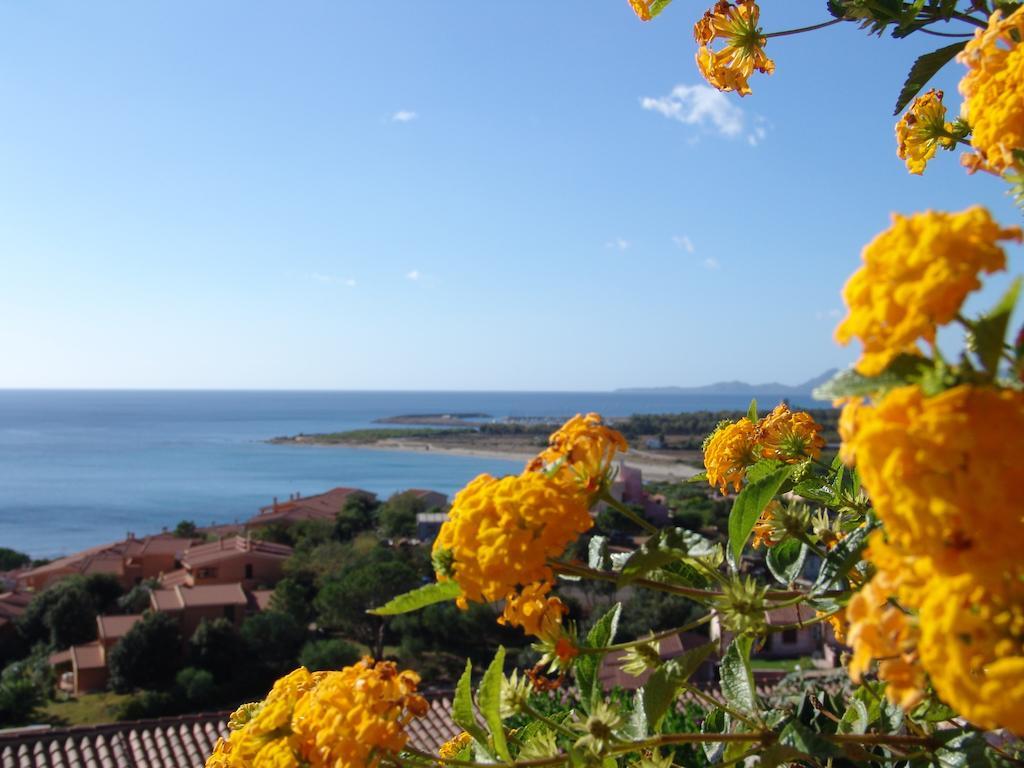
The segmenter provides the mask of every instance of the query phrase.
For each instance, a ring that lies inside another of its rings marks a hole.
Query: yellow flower
[[[562,618],[568,609],[557,596],[546,597],[552,586],[546,581],[525,586],[520,593],[512,593],[507,596],[503,614],[498,620],[499,624],[520,627],[528,634],[542,639],[555,640],[561,633]]]
[[[754,538],[752,544],[752,548],[759,549],[762,545],[768,548],[773,547],[781,541],[780,534],[774,522],[775,514],[782,508],[778,500],[772,500],[762,512],[753,529]]]
[[[722,425],[709,437],[704,449],[704,462],[709,484],[724,494],[729,484],[738,492],[745,476],[747,468],[757,461],[757,433],[755,425],[748,418],[743,418],[738,421]]]
[[[463,731],[450,739],[439,748],[439,757],[446,759],[451,759],[455,758],[472,742],[472,738],[468,732]]]
[[[775,64],[764,53],[766,38],[758,25],[760,9],[754,0],[741,0],[735,5],[725,0],[719,0],[694,26],[694,37],[699,46],[696,56],[698,68],[709,84],[722,91],[735,91],[742,96],[752,93],[747,82],[754,70],[767,74],[774,72]],[[711,49],[710,43],[719,38],[724,41],[724,48],[717,52]]]
[[[923,95],[916,98],[910,107],[896,125],[896,135],[898,145],[897,154],[900,159],[904,160],[910,173],[919,175],[923,173],[928,161],[934,156],[939,146],[950,148],[955,146],[956,140],[950,136],[953,126],[945,120],[946,109],[942,102],[943,92],[932,89]]]
[[[570,474],[589,493],[596,493],[608,478],[615,455],[628,450],[628,443],[621,433],[603,424],[601,416],[595,413],[584,415],[577,414],[549,437],[549,447],[528,463],[526,471],[540,471],[559,464],[563,473]]]
[[[845,345],[856,336],[865,349],[855,368],[865,375],[877,375],[899,353],[918,353],[918,340],[934,343],[937,327],[953,320],[967,295],[981,286],[979,272],[991,273],[1005,268],[1006,256],[998,243],[1002,240],[1021,241],[1022,233],[1019,227],[1001,228],[983,207],[974,207],[960,213],[926,212],[906,217],[894,214],[892,227],[879,235],[864,249],[862,256],[864,264],[848,281],[842,293],[850,312],[836,329],[836,340]]]
[[[1024,435],[1024,391],[962,385],[927,398],[918,387],[908,386],[892,390],[879,404],[858,407],[856,432],[852,436],[850,449],[855,452],[862,480],[884,525],[889,544],[902,554],[929,557],[935,570],[948,573],[994,569],[1000,564],[1021,563],[1020,541],[1024,539],[1024,506],[1019,499],[1024,483],[1024,464],[1020,460],[1019,436]]]
[[[890,597],[898,588],[898,584],[889,573],[881,571],[851,598],[846,610],[846,619],[848,623],[847,642],[854,650],[848,670],[852,680],[857,684],[869,670],[873,661],[878,660],[878,677],[887,683],[886,694],[889,700],[907,709],[912,707],[922,699],[925,683],[925,675],[917,653],[918,630],[915,619],[901,607],[890,602]]]
[[[849,628],[849,624],[846,617],[845,608],[835,613],[828,615],[825,619],[832,629],[836,642],[843,644],[847,643],[847,635]],[[826,615],[825,612],[817,611],[816,616],[821,617]]]
[[[394,663],[365,659],[340,671],[326,673],[315,688],[297,703],[292,723],[295,743],[301,756],[313,768],[373,768],[385,757],[394,756],[404,748],[407,738],[405,727],[412,718],[424,716],[429,706],[416,692],[420,677],[412,671],[399,671]]]
[[[643,21],[650,21],[652,18],[649,7],[651,0],[629,0],[629,3],[636,15]]]
[[[788,463],[797,463],[809,457],[817,460],[825,443],[821,435],[821,426],[806,412],[791,412],[786,404],[780,404],[769,414],[759,421],[757,428],[757,438],[764,458],[775,459]]]
[[[522,586],[552,581],[552,572],[546,561],[562,556],[567,546],[593,525],[586,501],[574,484],[560,473],[552,477],[540,472],[529,473],[497,479],[489,475],[480,475],[456,495],[447,519],[441,528],[433,548],[434,562],[444,564],[438,579],[454,579],[461,589],[460,605],[464,607],[467,601],[492,602],[506,597]]]
[[[964,161],[972,172],[980,168],[1002,175],[1009,170],[1019,172],[1024,169],[1013,155],[1014,150],[1024,148],[1024,51],[1020,44],[1024,32],[1024,8],[1019,8],[1004,19],[998,9],[990,18],[987,29],[979,30],[957,58],[968,70],[958,86],[964,98],[962,113],[971,125],[971,144],[977,153]]]
[[[1024,733],[1024,585],[1018,576],[990,573],[966,573],[953,577],[941,577],[931,582],[920,610],[921,637],[919,643],[921,659],[938,694],[962,716],[974,724],[985,729],[1006,728],[1018,734]]]
[[[865,406],[866,402],[862,397],[847,397],[838,399],[833,402],[833,407],[842,407],[838,422],[838,431],[841,441],[839,453],[841,459],[848,466],[854,466],[856,458],[853,449],[854,438],[857,428],[860,409]]]

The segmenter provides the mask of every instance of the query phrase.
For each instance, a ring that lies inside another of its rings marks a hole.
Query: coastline
[[[534,457],[535,452],[523,450],[502,450],[494,448],[478,448],[443,446],[424,441],[407,441],[392,439],[381,440],[370,443],[327,443],[297,439],[289,442],[294,445],[304,445],[325,448],[340,447],[361,450],[391,451],[409,453],[429,453],[433,455],[447,455],[514,461],[525,463]],[[640,451],[632,450],[619,457],[618,461],[641,471],[645,481],[670,482],[686,480],[701,472],[703,468],[681,462],[652,459]]]

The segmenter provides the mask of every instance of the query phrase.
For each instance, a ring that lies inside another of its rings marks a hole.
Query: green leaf
[[[935,751],[933,765],[943,768],[983,768],[994,765],[984,734],[977,732],[964,732],[956,730],[952,731],[941,732],[935,736],[942,738],[948,733],[951,737],[943,746]]]
[[[632,707],[623,735],[634,741],[646,739],[649,734],[649,726],[648,721],[643,703],[644,689],[642,687],[634,691],[633,699],[631,703]]]
[[[830,506],[834,506],[836,502],[835,494],[831,488],[823,483],[822,478],[811,478],[798,483],[793,489],[794,493],[806,499],[822,505]]]
[[[500,705],[504,676],[503,670],[505,655],[505,649],[500,645],[493,660],[484,674],[479,687],[477,697],[478,706],[485,721],[489,727],[495,750],[500,758],[506,761],[511,761],[511,756],[508,749],[500,712]]]
[[[1015,307],[1022,284],[1022,277],[1017,277],[995,307],[972,324],[971,332],[975,351],[984,368],[993,378],[997,377],[999,364],[1004,347],[1006,332],[1011,315]]]
[[[947,705],[935,699],[929,699],[918,705],[910,714],[910,719],[916,722],[943,722],[949,720],[953,720],[957,715],[955,711]]]
[[[849,572],[861,559],[861,552],[866,542],[867,537],[876,526],[867,525],[857,528],[850,532],[831,550],[827,554],[822,564],[815,582],[812,587],[811,594],[818,595],[828,591],[845,588],[846,578]]]
[[[680,690],[697,669],[715,649],[716,643],[708,643],[690,650],[675,659],[667,661],[654,671],[643,688],[643,706],[648,722],[655,732],[659,731],[662,719],[678,697]]]
[[[931,361],[921,356],[908,354],[902,354],[896,356],[881,374],[874,376],[866,376],[851,368],[839,372],[829,381],[814,390],[812,396],[819,400],[833,400],[845,397],[861,397],[885,392],[896,387],[911,383],[917,383],[933,365]]]
[[[724,711],[717,707],[708,712],[701,725],[701,734],[720,734],[726,732],[727,726],[727,717]],[[703,748],[706,756],[709,761],[713,763],[718,762],[724,750],[724,742],[703,742]]]
[[[588,547],[588,566],[593,569],[600,570],[605,570],[611,568],[611,562],[608,551],[607,537],[595,535],[590,540]]]
[[[467,658],[466,667],[458,682],[452,704],[452,718],[453,722],[471,735],[477,743],[484,746],[488,744],[487,734],[479,724],[473,706],[471,692],[471,685],[472,663]]]
[[[967,41],[960,41],[919,57],[912,66],[897,100],[894,115],[898,115],[922,89],[933,76],[965,47]]]
[[[793,720],[785,726],[779,735],[778,741],[781,745],[791,747],[801,752],[805,755],[818,758],[838,756],[842,754],[839,748],[797,720]]]
[[[650,15],[652,19],[662,12],[673,0],[652,0],[648,8]]]
[[[737,636],[731,643],[722,660],[720,669],[721,683],[721,690],[727,704],[744,713],[754,713],[756,709],[756,693],[750,659],[750,653],[752,645],[752,638],[745,636]]]
[[[426,606],[455,599],[462,593],[456,581],[445,581],[432,583],[395,597],[383,606],[369,610],[370,614],[381,616],[397,615],[417,610]]]
[[[747,415],[748,420],[755,424],[758,420],[757,399],[752,399],[750,403],[748,408]]]
[[[650,538],[627,559],[622,569],[619,584],[626,584],[670,563],[689,557],[702,557],[713,553],[714,545],[709,540],[697,533],[683,528],[670,528],[661,530]]]
[[[769,548],[766,560],[769,569],[775,578],[783,584],[788,584],[794,581],[802,571],[808,550],[807,545],[793,538],[788,538],[773,547]]]
[[[792,472],[792,466],[783,466],[770,474],[746,485],[735,500],[729,518],[729,545],[734,564],[738,565],[744,548],[753,528],[761,513],[778,492]]]
[[[866,732],[867,728],[871,721],[868,708],[863,699],[854,697],[850,701],[849,706],[837,726],[837,732],[844,734],[862,734]]]
[[[580,654],[573,668],[580,693],[580,703],[584,710],[589,713],[594,702],[602,697],[603,692],[598,674],[602,654]],[[586,648],[605,648],[613,642],[621,611],[621,603],[617,603],[593,625],[586,638]]]

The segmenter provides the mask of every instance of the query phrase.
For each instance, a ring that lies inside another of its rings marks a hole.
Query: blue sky
[[[848,25],[769,42],[777,73],[752,80],[752,97],[718,96],[704,89],[693,62],[692,24],[705,6],[677,0],[654,23],[639,23],[624,0],[482,3],[401,0],[388,2],[66,2],[0,4],[0,356],[0,387],[56,387],[596,390],[632,385],[697,384],[723,379],[799,381],[854,359],[831,341],[844,280],[858,265],[860,248],[888,223],[889,212],[986,204],[1007,224],[1020,220],[997,179],[965,176],[950,153],[937,158],[923,178],[909,176],[895,156],[892,105],[914,56],[948,42],[938,38],[879,41]],[[762,19],[768,31],[822,21],[825,3],[766,2]],[[956,110],[958,65],[937,81]],[[1007,282],[997,278],[983,303]]]

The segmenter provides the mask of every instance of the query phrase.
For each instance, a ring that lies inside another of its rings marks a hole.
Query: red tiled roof
[[[160,580],[161,586],[165,588],[172,588],[175,586],[184,586],[187,582],[187,571],[184,569],[178,569],[161,575]]]
[[[248,599],[241,585],[237,582],[232,584],[202,585],[193,587],[177,586],[172,589],[159,589],[151,591],[151,602],[156,610],[163,611],[175,611],[190,607],[238,605],[244,606],[248,604]]]
[[[138,622],[143,618],[141,614],[134,614],[130,615],[103,615],[97,616],[97,620],[98,636],[100,640],[109,639],[118,639],[122,637]]]
[[[89,669],[102,668],[106,667],[105,655],[102,645],[95,641],[91,643],[71,647],[70,650],[73,663],[79,669]]]
[[[0,619],[14,619],[21,615],[34,595],[29,593],[19,592],[8,592],[0,594]]]
[[[375,498],[375,494],[361,489],[342,487],[338,487],[321,494],[293,499],[268,506],[261,509],[259,514],[247,521],[251,525],[260,525],[283,521],[292,522],[303,520],[333,520],[336,514],[340,511],[348,497],[354,494],[361,494]]]
[[[169,534],[158,534],[140,539],[128,538],[122,541],[99,545],[53,561],[45,565],[22,572],[18,578],[22,578],[70,571],[82,573],[123,573],[125,561],[151,554],[175,554],[184,550],[192,543],[193,539],[182,539]]]
[[[227,711],[147,720],[67,728],[40,726],[0,731],[0,768],[66,768],[70,767],[109,768],[202,768],[219,737],[227,735]],[[435,753],[440,745],[461,731],[451,722],[451,700],[433,699],[425,717],[416,719],[408,726],[410,745],[424,752]]]
[[[227,559],[241,555],[274,559],[287,559],[293,552],[292,548],[286,545],[262,541],[240,536],[235,536],[217,541],[192,547],[183,554],[182,561],[187,567],[203,566],[223,561]]]

